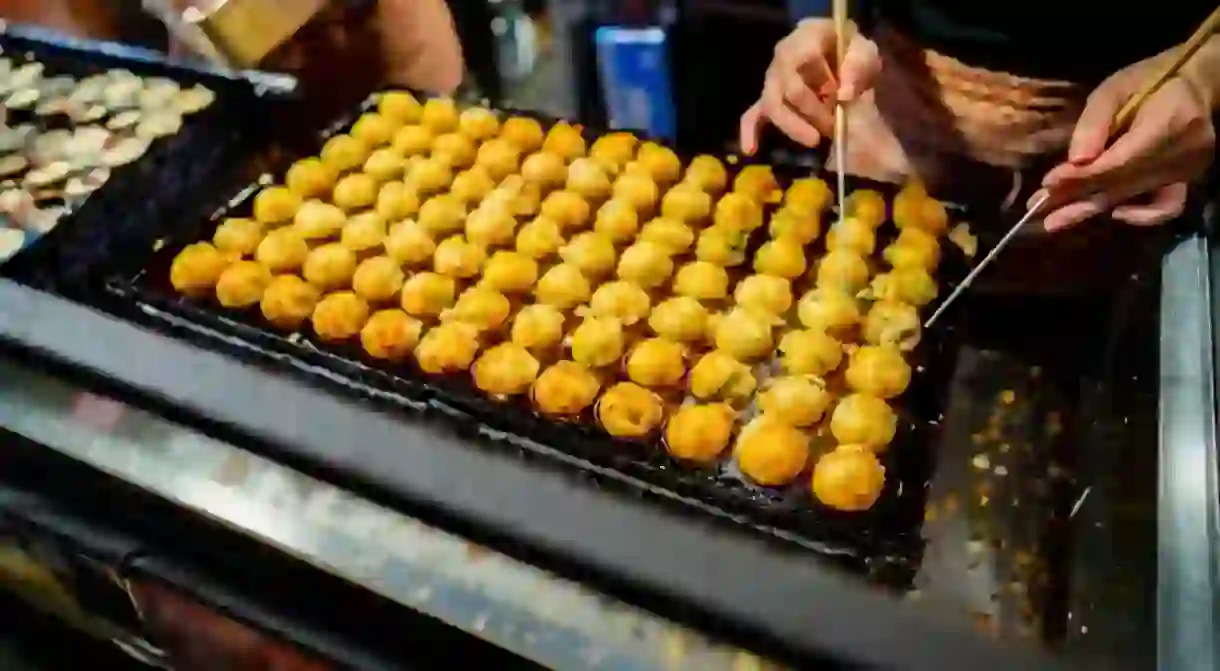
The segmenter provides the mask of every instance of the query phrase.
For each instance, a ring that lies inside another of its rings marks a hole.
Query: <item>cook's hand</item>
[[[742,115],[740,127],[740,140],[743,151],[748,155],[757,151],[760,131],[769,122],[797,142],[809,147],[817,146],[823,136],[833,134],[835,101],[847,102],[856,99],[871,88],[882,66],[876,45],[856,32],[853,25],[838,79],[833,75],[837,41],[833,21],[826,19],[808,19],[799,23],[795,30],[779,42],[766,76],[761,98]]]
[[[1043,220],[1047,231],[1061,230],[1108,211],[1118,221],[1134,225],[1152,225],[1166,223],[1181,213],[1187,200],[1188,184],[1204,174],[1214,157],[1216,139],[1208,81],[1184,74],[1171,79],[1145,101],[1128,128],[1107,147],[1116,115],[1164,66],[1164,55],[1136,64],[1111,76],[1090,95],[1071,139],[1067,161],[1050,171],[1042,181],[1043,190],[1033,195],[1031,202],[1051,190],[1053,207]]]

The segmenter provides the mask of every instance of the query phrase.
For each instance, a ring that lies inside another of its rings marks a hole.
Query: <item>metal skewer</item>
[[[837,166],[836,176],[837,198],[840,219],[845,216],[846,202],[846,111],[842,102],[837,101],[834,122],[834,149]],[[835,73],[837,79],[846,54],[848,38],[847,23],[847,0],[833,0],[832,13],[836,36],[836,54]]]

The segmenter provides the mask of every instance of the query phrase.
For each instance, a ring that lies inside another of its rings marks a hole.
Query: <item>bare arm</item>
[[[389,81],[414,88],[441,93],[450,93],[461,83],[464,71],[461,47],[452,18],[444,0],[381,0],[378,4],[378,22]]]

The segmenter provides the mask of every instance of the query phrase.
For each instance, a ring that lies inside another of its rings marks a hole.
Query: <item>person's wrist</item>
[[[1213,36],[1204,44],[1196,54],[1183,68],[1179,74],[1190,83],[1194,89],[1213,112],[1220,112],[1220,36]]]

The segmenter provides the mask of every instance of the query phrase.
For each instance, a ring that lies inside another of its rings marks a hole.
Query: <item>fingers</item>
[[[1049,232],[1061,231],[1107,212],[1117,221],[1138,226],[1150,226],[1166,223],[1181,214],[1186,204],[1188,189],[1186,182],[1178,182],[1155,189],[1151,203],[1120,205],[1143,193],[1150,193],[1149,189],[1129,188],[1123,191],[1110,191],[1097,193],[1087,197],[1070,201],[1065,204],[1052,203],[1050,211],[1043,219],[1043,227]],[[1040,198],[1046,195],[1046,190],[1040,190],[1027,201],[1027,207],[1031,206]]]
[[[747,155],[752,155],[758,151],[759,139],[765,120],[762,114],[761,100],[749,107],[740,119],[739,140],[743,152]]]
[[[770,123],[795,141],[807,147],[815,147],[821,141],[822,133],[812,122],[813,117],[803,117],[788,105],[783,89],[783,84],[778,77],[769,76],[764,87],[762,98],[762,113]]]
[[[1102,83],[1088,98],[1083,111],[1077,122],[1069,144],[1068,159],[1073,164],[1087,163],[1094,160],[1105,151],[1115,117],[1126,100],[1127,88],[1122,78],[1111,78]]]
[[[1113,218],[1124,223],[1139,226],[1148,226],[1162,224],[1172,220],[1182,213],[1186,204],[1188,192],[1187,184],[1183,182],[1166,185],[1156,192],[1151,203],[1136,205],[1124,205],[1115,208],[1112,214]]]
[[[1101,214],[1108,209],[1107,201],[1104,196],[1099,194],[1086,199],[1069,203],[1050,212],[1043,220],[1044,229],[1048,232],[1060,231],[1076,225]]]
[[[849,44],[840,69],[840,83],[837,94],[839,100],[846,102],[854,100],[872,88],[882,68],[882,61],[876,44],[873,41],[856,36]]]

